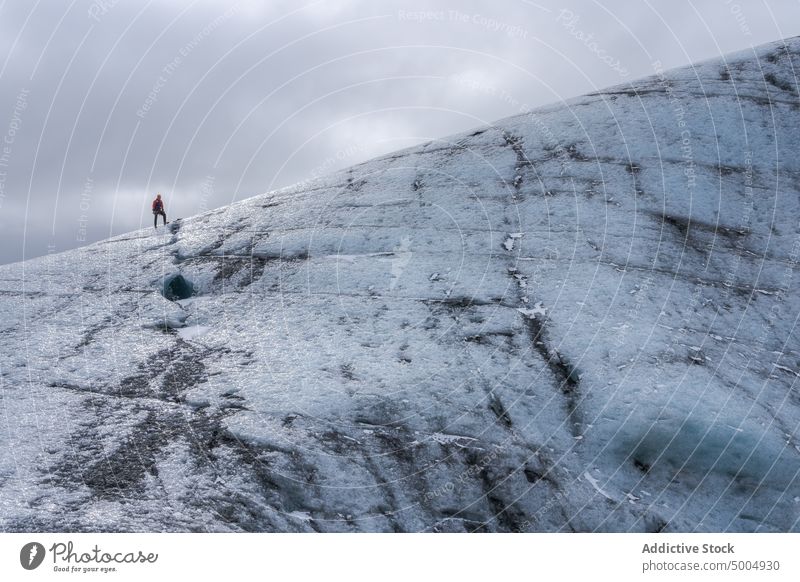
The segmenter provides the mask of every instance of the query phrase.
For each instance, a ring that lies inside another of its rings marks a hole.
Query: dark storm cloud
[[[385,152],[466,129],[518,112],[522,106],[544,104],[652,73],[656,58],[667,68],[797,33],[779,28],[797,20],[796,8],[728,2],[649,4],[614,2],[367,2],[141,2],[105,0],[67,2],[10,0],[0,5],[0,148],[0,262],[9,262],[71,247],[150,224],[149,201],[156,190],[164,193],[171,216],[188,215],[356,163]]]

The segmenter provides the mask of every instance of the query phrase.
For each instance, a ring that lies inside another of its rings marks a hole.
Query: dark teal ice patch
[[[162,285],[162,295],[168,300],[173,301],[190,298],[194,293],[194,284],[178,273],[166,276],[163,280]]]

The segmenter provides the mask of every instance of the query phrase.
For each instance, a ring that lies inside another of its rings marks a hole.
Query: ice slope
[[[800,419],[797,261],[800,250],[800,159],[798,155],[800,39],[795,38],[529,112],[473,131],[395,153],[332,175],[173,223],[158,233],[145,229],[65,253],[0,267],[0,412],[0,530],[14,531],[800,531]]]

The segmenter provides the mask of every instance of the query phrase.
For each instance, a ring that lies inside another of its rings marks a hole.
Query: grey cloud
[[[302,6],[294,2],[77,2],[71,7],[66,3],[11,0],[0,7],[0,140],[7,132],[20,90],[30,91],[15,138],[0,198],[0,263],[65,249],[150,224],[149,201],[156,190],[164,192],[171,216],[185,216],[356,163],[386,151],[457,132],[518,112],[522,105],[541,105],[652,73],[653,57],[670,67],[796,33],[778,28],[768,11],[746,3],[746,32],[725,1],[703,3],[696,14],[687,1],[655,6],[618,2],[430,2],[317,2]],[[792,6],[770,7],[781,25],[799,21]],[[624,77],[601,61],[598,50],[624,64],[630,74]],[[561,8],[580,16],[571,30],[558,20]],[[201,193],[202,184],[213,176],[213,194]],[[592,35],[594,46],[577,38],[576,31]]]

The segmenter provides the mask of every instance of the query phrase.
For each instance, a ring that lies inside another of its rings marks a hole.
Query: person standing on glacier
[[[157,228],[157,223],[159,214],[163,219],[164,225],[168,224],[167,217],[165,211],[163,202],[159,193],[153,201],[152,204],[152,209],[154,217],[154,228],[158,229]]]

